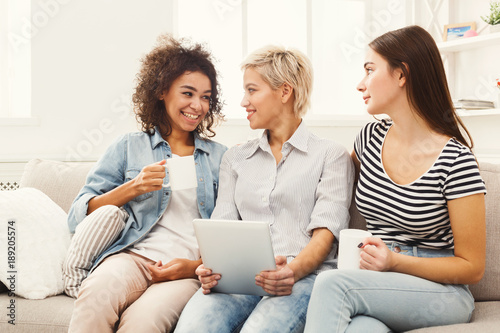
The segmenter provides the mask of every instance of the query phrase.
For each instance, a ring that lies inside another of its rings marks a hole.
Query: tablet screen
[[[193,222],[204,266],[221,275],[218,285],[211,290],[215,292],[238,294],[244,294],[264,296],[269,294],[255,284],[255,276],[264,270],[272,270],[276,269],[270,234],[269,224],[265,222],[233,220],[219,220],[195,219]]]

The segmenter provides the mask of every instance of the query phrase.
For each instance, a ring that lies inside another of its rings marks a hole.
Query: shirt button
[[[400,253],[401,252],[401,248],[399,246],[395,246],[393,251],[396,253]]]
[[[266,197],[262,197],[262,201],[265,202],[267,202],[267,198]]]
[[[199,181],[202,182],[203,182],[203,178],[199,178]]]
[[[200,205],[203,206],[204,206],[204,202],[200,202]]]

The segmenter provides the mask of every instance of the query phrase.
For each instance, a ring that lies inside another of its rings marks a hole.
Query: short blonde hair
[[[266,46],[251,53],[242,63],[241,68],[243,70],[250,68],[256,70],[271,87],[273,89],[278,89],[286,82],[293,88],[294,94],[294,112],[297,117],[304,116],[310,106],[310,98],[312,89],[313,75],[312,66],[310,60],[301,51],[294,49],[287,50],[286,48],[272,45]]]

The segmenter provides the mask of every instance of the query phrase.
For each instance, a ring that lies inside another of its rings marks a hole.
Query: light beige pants
[[[102,262],[83,282],[78,296],[70,323],[69,332],[115,332],[147,332],[170,332],[175,326],[182,310],[187,302],[200,286],[199,280],[193,279],[185,279],[152,284],[150,272],[146,265],[154,262],[127,250],[109,257]]]

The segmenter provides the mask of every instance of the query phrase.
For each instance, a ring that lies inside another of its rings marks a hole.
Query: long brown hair
[[[442,59],[434,39],[426,30],[418,26],[410,26],[385,33],[372,41],[369,45],[373,50],[387,60],[391,69],[400,69],[405,77],[407,87],[406,91],[409,102],[414,111],[421,117],[436,131],[454,138],[466,146],[472,149],[473,141],[467,129],[455,111],[449,91]],[[468,140],[463,135],[461,129],[465,132]]]

